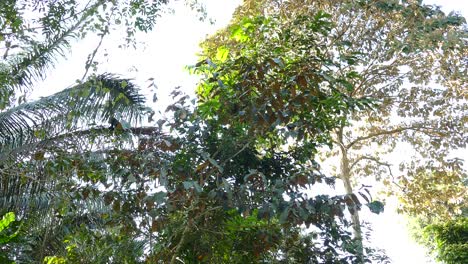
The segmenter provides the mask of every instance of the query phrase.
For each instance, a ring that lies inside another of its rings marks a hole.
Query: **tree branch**
[[[390,135],[399,133],[408,130],[412,130],[423,133],[427,135],[432,136],[443,137],[447,135],[447,132],[439,131],[438,131],[431,127],[428,127],[418,123],[419,124],[414,124],[409,126],[401,127],[390,130],[384,130],[369,134],[365,136],[359,137],[352,141],[348,144],[346,146],[347,149],[351,148],[352,146],[361,141],[362,141],[376,137],[386,135]]]
[[[352,170],[354,166],[358,163],[363,160],[369,160],[374,162],[380,166],[383,166],[387,168],[390,176],[391,176],[392,180],[392,183],[399,187],[399,188],[403,188],[400,185],[395,182],[395,179],[391,168],[392,164],[384,162],[375,157],[367,156],[361,156],[353,162],[350,166],[350,170]]]
[[[174,250],[176,252],[174,252],[170,262],[170,264],[175,264],[178,259],[179,261],[178,255],[187,238],[187,234],[188,234],[192,225],[192,219],[188,219],[185,227],[182,233],[181,239]]]
[[[372,138],[384,135],[390,135],[402,132],[406,130],[414,130],[421,127],[420,126],[419,124],[418,126],[402,127],[390,130],[386,130],[380,131],[366,135],[367,136],[358,137],[354,140],[352,141],[348,144],[346,146],[347,149],[351,148],[352,146],[361,141],[363,141]]]
[[[353,162],[350,166],[350,170],[352,170],[354,166],[358,163],[363,160],[369,160],[373,161],[379,165],[384,166],[389,168],[390,174],[391,172],[391,164],[384,162],[383,162],[378,159],[374,157],[368,156],[361,156]]]
[[[101,34],[100,39],[97,46],[93,51],[88,57],[88,61],[86,63],[85,67],[85,71],[82,77],[81,81],[83,82],[85,79],[88,73],[89,69],[92,65],[95,59],[95,57],[101,46],[103,42],[105,36],[110,33],[109,30],[110,25],[112,20],[110,18],[112,18],[114,14],[115,9],[112,9],[109,19],[105,28]]]

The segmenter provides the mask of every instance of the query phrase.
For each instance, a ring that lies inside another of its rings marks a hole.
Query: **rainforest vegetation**
[[[149,105],[145,90],[121,72],[102,73],[97,58],[103,41],[116,31],[121,32],[121,52],[136,46],[140,35],[154,30],[171,0],[5,0],[0,2],[0,185],[0,263],[380,263],[391,263],[391,259],[371,243],[372,230],[364,224],[363,209],[379,215],[384,211],[386,197],[398,198],[398,212],[411,219],[415,239],[427,248],[433,258],[445,263],[468,263],[467,176],[460,150],[466,150],[468,139],[468,28],[464,17],[415,0],[244,0],[234,13],[229,24],[203,40],[198,59],[186,69],[200,78],[192,96],[175,87],[164,115],[158,115]],[[91,36],[98,41],[79,73],[73,73],[77,83],[54,94],[34,99],[28,97],[40,81],[53,77],[58,61],[68,56],[76,43]],[[201,19],[208,17],[202,1],[185,0]],[[391,158],[402,145],[412,151],[398,164]],[[380,185],[382,190],[377,196],[372,185]],[[324,170],[324,164],[331,161],[336,165]]]

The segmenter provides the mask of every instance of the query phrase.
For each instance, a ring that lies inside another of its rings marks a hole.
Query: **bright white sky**
[[[119,73],[126,77],[134,78],[141,87],[147,87],[146,80],[152,76],[158,86],[158,95],[160,99],[154,107],[158,110],[164,110],[170,100],[164,100],[173,88],[181,85],[185,91],[192,93],[198,78],[191,76],[184,70],[184,66],[196,63],[197,59],[198,45],[207,34],[211,34],[228,23],[232,12],[242,0],[205,0],[209,16],[217,21],[215,25],[198,21],[194,12],[185,7],[180,1],[172,5],[176,13],[162,16],[153,33],[142,35],[139,39],[146,43],[139,46],[137,50],[116,50],[115,46],[119,39],[118,35],[105,40],[100,55],[104,54],[106,49],[110,52],[107,59],[100,58],[100,72]],[[413,264],[434,263],[425,257],[424,249],[412,241],[405,226],[405,219],[390,209],[395,208],[394,201],[387,201],[386,213],[379,215],[375,215],[364,212],[364,219],[372,223],[374,246],[384,249],[395,264]],[[72,54],[59,62],[48,79],[40,84],[38,88],[34,90],[32,97],[49,95],[71,85],[83,75],[85,62],[88,54],[97,44],[96,39],[90,39],[79,42],[73,47]],[[443,11],[448,12],[458,9],[467,19],[468,15],[468,0],[423,0],[427,4],[436,4],[442,6]],[[464,156],[468,158],[468,152]]]

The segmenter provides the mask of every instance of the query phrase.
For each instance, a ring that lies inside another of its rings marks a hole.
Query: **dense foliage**
[[[143,101],[131,82],[109,75],[95,76],[67,90],[32,103],[22,102],[16,106],[8,106],[2,113],[4,132],[2,139],[2,168],[4,195],[2,210],[15,210],[23,223],[20,241],[6,247],[16,262],[81,262],[96,263],[121,261],[133,263],[146,260],[174,263],[179,258],[189,261],[224,262],[280,262],[284,261],[349,262],[354,260],[354,243],[345,228],[348,224],[343,215],[346,206],[357,209],[360,205],[354,196],[307,196],[301,189],[317,182],[332,184],[334,180],[321,174],[317,165],[310,157],[320,145],[328,143],[327,131],[339,122],[341,112],[350,110],[352,102],[332,90],[312,95],[308,112],[297,113],[297,108],[286,109],[277,123],[257,121],[256,110],[247,113],[251,120],[233,119],[231,124],[220,118],[227,115],[218,108],[195,107],[187,102],[187,97],[174,95],[177,101],[167,109],[175,116],[168,120],[158,120],[158,127],[133,128],[127,125],[144,112]],[[212,76],[224,68],[226,75],[239,70],[236,81],[249,72],[241,60],[228,61],[220,68],[201,65],[196,70]],[[298,129],[298,133],[288,133],[283,127],[291,120],[302,121],[315,121],[317,128]],[[43,65],[25,61],[25,78],[42,77]],[[17,81],[4,79],[5,89],[32,85],[34,78]],[[304,235],[297,228],[302,224],[316,226],[312,233]],[[277,67],[278,72],[284,81],[295,73]],[[299,138],[296,144],[288,149],[283,146],[290,138]],[[51,50],[41,51],[46,64],[49,57]],[[207,77],[200,86],[211,86],[212,78]],[[313,31],[330,30],[319,23]],[[318,14],[317,22],[327,19],[327,14]],[[265,23],[260,20],[254,26],[260,30]],[[14,70],[16,64],[4,66],[8,70]],[[252,44],[245,52],[255,51]],[[204,238],[202,242],[194,243],[198,237]],[[110,129],[101,125],[110,122]],[[58,47],[68,42],[56,42]],[[283,57],[287,66],[290,58]],[[252,242],[262,240],[261,246]],[[232,254],[232,246],[238,253]],[[100,16],[98,12],[89,17]]]
[[[467,228],[467,219],[468,214],[466,190],[467,186],[466,175],[457,175],[453,171],[448,175],[444,172],[439,171],[428,175],[425,174],[415,175],[413,182],[406,184],[408,194],[400,199],[403,205],[403,211],[407,214],[411,216],[410,226],[412,234],[416,241],[425,246],[433,256],[444,263],[463,263],[467,261],[466,249],[468,245]]]
[[[468,261],[468,217],[459,217],[459,218],[445,222],[446,223],[433,224],[426,226],[423,232],[425,241],[434,251],[438,260],[442,261],[449,264],[464,263]]]
[[[29,91],[37,81],[46,77],[58,56],[64,56],[73,42],[89,33],[97,33],[101,39],[117,25],[123,23],[127,29],[126,43],[131,44],[135,30],[145,31],[152,28],[163,2],[157,1],[90,1],[86,4],[78,1],[1,1],[0,6],[0,43],[4,53],[0,64],[0,172],[1,182],[0,213],[14,212],[22,226],[8,244],[1,244],[2,257],[14,260],[18,263],[42,263],[45,256],[59,254],[61,250],[70,249],[64,238],[75,231],[78,236],[80,230],[89,239],[89,224],[97,217],[95,213],[100,207],[91,201],[81,201],[74,196],[73,188],[87,181],[97,181],[91,166],[78,171],[72,169],[84,159],[94,164],[100,163],[84,152],[100,153],[106,147],[121,143],[111,139],[112,129],[117,130],[137,122],[147,110],[143,105],[144,99],[131,81],[109,74],[88,76],[88,70],[95,64],[94,57],[97,49],[91,52],[83,74],[77,84],[56,94],[27,103],[24,92]],[[114,248],[118,239],[114,232],[110,236]],[[70,199],[74,200],[76,207],[70,206]],[[82,217],[84,212],[94,217]],[[65,218],[66,210],[70,213]],[[111,130],[107,127],[110,122]]]
[[[287,89],[285,93],[277,93],[275,83],[265,85],[259,97],[271,103],[271,108],[281,110],[285,108],[308,109],[308,102],[293,100],[304,98],[300,90],[315,94],[324,77],[336,85],[331,88],[349,101],[365,98],[376,104],[374,108],[364,108],[360,111],[341,112],[341,120],[339,127],[331,129],[329,135],[334,143],[332,150],[324,154],[324,159],[338,158],[340,164],[334,171],[343,181],[346,193],[351,194],[356,186],[368,183],[364,177],[371,176],[387,185],[389,194],[399,196],[403,202],[399,211],[409,213],[423,213],[434,208],[441,209],[439,203],[447,202],[452,209],[459,213],[466,187],[464,183],[466,176],[461,158],[449,158],[453,150],[466,148],[467,137],[467,108],[466,100],[467,66],[466,20],[455,13],[445,14],[437,7],[423,4],[419,1],[393,1],[389,0],[369,1],[289,1],[282,3],[266,1],[246,1],[237,11],[230,26],[211,37],[203,44],[207,57],[214,58],[218,55],[222,58],[225,53],[241,54],[247,58],[252,55],[243,53],[245,32],[252,32],[252,21],[260,19],[269,20],[279,17],[281,22],[275,24],[275,30],[266,34],[257,31],[251,36],[262,54],[270,54],[271,59],[279,58],[263,67],[252,68],[249,79],[254,84],[233,93],[226,102],[237,102],[233,98],[254,93],[263,87],[253,82],[275,76],[278,65],[287,56],[292,60],[286,60],[287,69],[295,69],[297,74],[287,85],[278,86]],[[395,164],[387,159],[402,146],[411,149],[407,157]],[[358,240],[362,237],[358,211],[352,211],[354,235]],[[324,23],[329,30],[325,30],[316,41],[311,41],[319,32],[312,32],[318,23]],[[443,190],[431,191],[435,178],[438,183],[448,184]],[[302,33],[309,38],[309,42],[319,45],[300,46]],[[316,18],[321,11],[329,15],[326,20],[317,22]],[[295,128],[296,117],[289,115],[292,120],[285,120]],[[206,89],[214,97],[226,90],[212,92]],[[295,64],[295,56],[301,60]],[[281,101],[283,95],[288,99]]]
[[[460,160],[446,160],[446,153],[466,145],[466,93],[461,87],[466,84],[466,26],[462,17],[444,14],[436,8],[413,1],[289,1],[279,4],[275,1],[245,1],[234,16],[231,25],[206,41],[200,62],[189,69],[201,76],[195,100],[175,89],[165,117],[155,120],[140,91],[130,80],[114,75],[88,73],[98,68],[95,57],[104,37],[116,30],[125,29],[124,45],[132,45],[136,31],[151,31],[165,1],[24,1],[0,2],[0,42],[5,51],[0,68],[0,214],[5,216],[0,223],[0,257],[21,263],[257,263],[342,263],[387,262],[386,257],[364,243],[358,212],[365,204],[373,213],[383,212],[382,203],[372,199],[367,187],[354,192],[352,182],[361,174],[372,175],[390,184],[383,168],[393,176],[390,164],[382,160],[381,153],[390,153],[401,140],[411,143],[418,153],[411,164],[401,164],[402,176],[395,180],[403,190],[396,190],[404,202],[401,211],[426,216],[436,210],[441,218],[457,217],[463,208],[462,196],[467,186],[460,182],[466,177]],[[23,94],[49,73],[56,56],[65,54],[73,38],[80,38],[95,32],[99,39],[75,85],[56,94],[28,103]],[[440,259],[450,261],[460,256],[466,223],[433,225],[425,231],[434,235]],[[336,177],[324,174],[318,161],[328,147],[328,156],[340,154],[341,168]],[[337,193],[333,186],[340,180],[345,183],[346,193]],[[141,126],[141,120],[147,115],[152,126]],[[374,151],[373,144],[385,145],[384,152]],[[444,210],[437,204],[429,201],[445,202]]]

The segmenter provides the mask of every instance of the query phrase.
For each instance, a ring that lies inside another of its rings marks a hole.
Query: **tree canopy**
[[[151,31],[166,1],[24,1],[0,2],[0,43],[5,51],[0,68],[0,220],[0,246],[3,260],[21,263],[387,263],[388,258],[368,242],[366,233],[361,230],[360,210],[365,206],[375,213],[383,212],[383,203],[371,197],[372,189],[367,185],[368,175],[387,185],[387,193],[401,198],[400,211],[422,219],[427,244],[448,264],[460,261],[465,244],[466,175],[461,158],[448,158],[453,150],[465,148],[467,140],[467,29],[465,19],[456,14],[445,14],[436,7],[422,4],[418,1],[367,0],[311,1],[244,1],[234,15],[230,25],[204,41],[199,62],[188,69],[200,77],[194,99],[175,88],[165,117],[155,117],[134,81],[115,74],[95,74],[95,57],[103,39],[113,31],[124,29],[123,45],[133,45],[137,31]],[[76,84],[57,93],[34,101],[25,101],[23,93],[34,88],[36,81],[53,72],[54,58],[65,55],[72,42],[89,34],[98,34],[97,48],[91,50],[82,75],[78,74]],[[398,176],[387,157],[402,143],[409,144],[415,154],[401,162]],[[321,160],[335,157],[340,165],[336,171],[322,169]],[[341,182],[346,186],[343,194],[333,188]]]
[[[423,4],[419,1],[344,1],[245,1],[235,14],[232,24],[204,42],[205,54],[208,58],[221,58],[239,55],[246,58],[252,55],[244,53],[245,40],[252,38],[261,54],[271,54],[272,66],[265,60],[263,65],[269,66],[253,68],[248,81],[266,80],[275,74],[274,68],[287,57],[286,68],[297,71],[288,81],[290,86],[282,86],[288,99],[280,102],[273,83],[263,86],[255,84],[233,89],[225,102],[236,102],[231,98],[239,98],[255,92],[275,110],[290,107],[309,110],[307,102],[293,100],[309,93],[316,93],[330,88],[347,99],[349,105],[353,105],[353,100],[371,102],[374,107],[361,107],[361,111],[342,111],[339,126],[328,131],[334,145],[324,158],[338,157],[340,165],[335,173],[343,182],[347,193],[352,194],[355,186],[366,183],[365,177],[372,176],[389,187],[388,194],[397,194],[402,200],[401,211],[421,214],[436,207],[442,209],[440,202],[447,201],[454,214],[461,214],[466,188],[466,175],[460,158],[448,158],[453,150],[466,148],[467,137],[466,120],[467,45],[466,40],[467,29],[465,19],[456,13],[445,14],[437,7]],[[414,155],[398,164],[393,164],[386,158],[402,143],[408,143],[414,151]],[[269,34],[252,30],[255,19],[271,20],[275,18],[280,21]],[[447,186],[442,193],[428,190],[427,183],[436,188],[429,175],[436,175],[437,182],[446,182]],[[351,211],[355,237],[359,240],[361,236],[360,220],[357,211]],[[213,96],[224,96],[226,89],[220,85],[218,90],[204,89]],[[303,43],[319,43],[319,45],[300,46],[302,33],[309,39]],[[330,30],[314,32],[314,27],[325,24]],[[307,119],[306,124],[301,119],[300,126],[320,127]],[[295,118],[286,121],[285,126],[296,128]],[[272,46],[262,45],[265,38]],[[395,165],[399,165],[399,174],[395,174]],[[327,16],[327,20],[316,19],[322,15]],[[299,62],[294,61],[295,56],[301,58]],[[451,189],[452,183],[459,187]],[[436,200],[437,204],[429,202]]]

